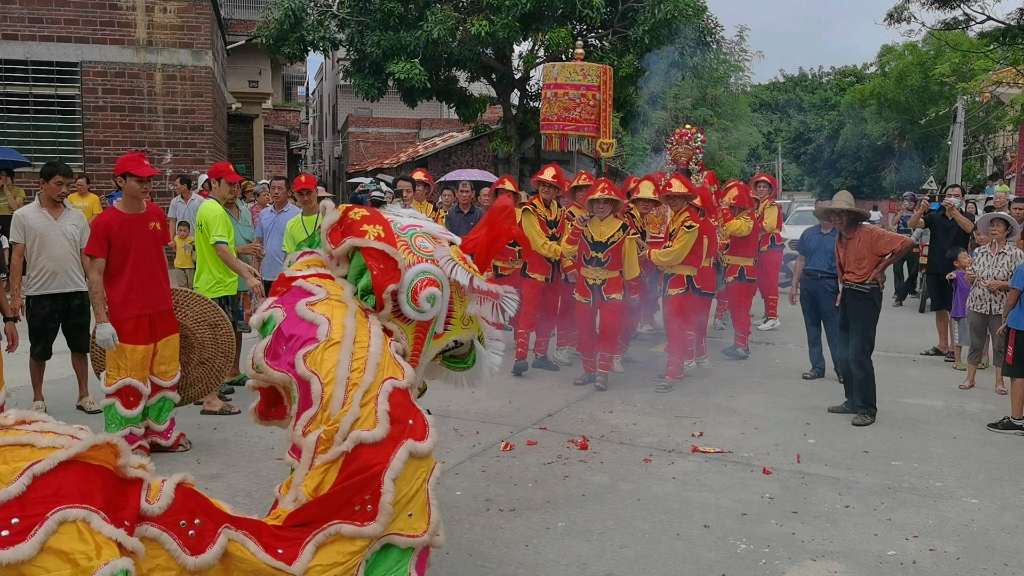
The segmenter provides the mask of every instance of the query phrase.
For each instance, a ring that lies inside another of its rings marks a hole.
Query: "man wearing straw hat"
[[[814,211],[819,220],[829,219],[839,231],[836,247],[836,266],[841,289],[837,304],[839,308],[839,361],[845,390],[846,402],[828,408],[829,413],[854,414],[852,425],[857,426],[869,426],[876,420],[876,382],[871,358],[874,348],[877,325],[882,305],[882,293],[887,268],[900,259],[914,246],[912,240],[877,226],[863,225],[870,217],[868,210],[857,208],[851,192],[843,190],[836,193],[828,206]]]

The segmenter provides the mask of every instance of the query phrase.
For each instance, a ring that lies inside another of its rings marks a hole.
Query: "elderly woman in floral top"
[[[1024,253],[1014,245],[1020,231],[1019,226],[1013,218],[1006,214],[994,212],[980,217],[976,223],[977,230],[987,233],[990,239],[988,244],[977,249],[972,257],[973,261],[966,273],[965,279],[972,287],[967,302],[967,316],[970,335],[970,344],[967,379],[961,388],[967,389],[975,386],[975,376],[986,345],[986,334],[990,336],[993,343],[996,392],[1002,395],[1007,394],[1002,375],[1002,367],[1005,350],[1004,337],[997,332],[1002,322],[1001,316],[1007,297],[1010,279],[1017,267],[1024,263]]]

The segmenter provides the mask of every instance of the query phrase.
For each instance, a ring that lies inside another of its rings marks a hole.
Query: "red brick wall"
[[[267,178],[280,175],[288,176],[288,168],[287,164],[288,150],[288,133],[274,130],[264,130],[264,173]]]
[[[300,109],[291,107],[279,106],[270,109],[263,109],[264,128],[287,129],[298,128],[300,120]]]
[[[495,154],[488,149],[489,138],[485,136],[443,150],[426,158],[427,169],[436,180],[451,171],[459,169],[478,169],[493,172],[495,168]],[[413,169],[414,165],[410,163],[402,167],[408,170]],[[421,160],[418,164],[422,164]]]
[[[138,0],[115,3],[103,1],[79,0],[3,0],[3,28],[0,32],[0,41],[30,41],[113,45],[133,47],[162,47],[205,50],[210,49],[216,25],[211,18],[212,8],[210,0],[163,0],[154,3]],[[137,10],[141,7],[145,12],[145,18],[137,18]]]

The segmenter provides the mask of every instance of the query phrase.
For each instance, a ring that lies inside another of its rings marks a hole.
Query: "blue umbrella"
[[[0,169],[7,169],[14,170],[19,168],[30,167],[31,163],[28,159],[13,148],[4,147],[0,147]]]

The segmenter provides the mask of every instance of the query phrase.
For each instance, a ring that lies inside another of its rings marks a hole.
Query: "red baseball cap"
[[[164,173],[152,167],[146,156],[141,152],[130,152],[120,157],[116,162],[114,168],[114,177],[129,174],[141,178],[147,178]]]
[[[317,186],[317,178],[308,174],[301,174],[293,180],[292,191],[315,190]]]
[[[225,162],[218,162],[212,165],[207,174],[210,179],[223,179],[230,183],[237,183],[243,181],[245,178],[238,174],[233,165],[229,162],[223,161]]]

